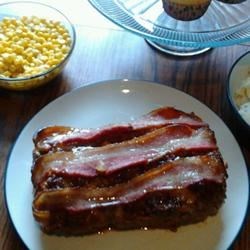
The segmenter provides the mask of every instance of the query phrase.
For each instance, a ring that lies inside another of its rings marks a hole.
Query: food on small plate
[[[33,213],[34,217],[45,233],[62,235],[89,234],[111,230],[148,229],[165,229],[176,230],[178,227],[203,221],[208,217],[216,214],[225,200],[227,171],[225,163],[217,145],[214,133],[205,122],[193,113],[189,114],[171,107],[163,107],[147,114],[128,124],[128,123],[106,126],[99,129],[79,129],[59,126],[44,128],[34,135],[34,146],[39,153],[34,158],[32,169],[32,181],[34,188]],[[66,143],[69,138],[74,143]],[[47,145],[45,151],[43,145]]]
[[[204,15],[208,8],[211,2],[211,0],[162,0],[163,2],[163,8],[167,14],[176,19],[185,21],[189,21],[197,19]]]
[[[243,81],[241,85],[236,91],[234,95],[235,102],[238,107],[239,111],[239,113],[246,122],[250,125],[250,76]]]
[[[164,11],[170,16],[178,20],[186,21],[190,21],[195,20],[202,17],[205,14],[209,7],[212,1],[210,0],[162,0],[163,6]],[[227,4],[236,4],[241,3],[247,1],[245,0],[216,0]]]

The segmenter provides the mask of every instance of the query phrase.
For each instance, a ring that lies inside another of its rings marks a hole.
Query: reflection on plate
[[[5,185],[5,193],[7,205],[11,219],[19,235],[29,249],[134,249],[138,250],[157,249],[191,249],[218,250],[227,249],[232,243],[240,229],[245,217],[249,194],[249,186],[246,166],[238,144],[228,129],[218,116],[200,102],[188,95],[175,89],[158,84],[149,82],[122,80],[104,82],[83,87],[69,93],[52,102],[39,112],[25,127],[19,136],[12,150],[7,166]],[[42,233],[32,216],[32,188],[30,171],[32,160],[32,136],[37,129],[45,126],[59,124],[80,127],[98,127],[105,124],[131,120],[153,109],[164,105],[173,106],[187,112],[194,112],[210,124],[211,128],[215,131],[220,149],[224,158],[228,163],[228,177],[227,199],[217,216],[210,218],[203,223],[182,227],[175,233],[165,230],[112,232],[80,237],[67,237],[49,236]]]

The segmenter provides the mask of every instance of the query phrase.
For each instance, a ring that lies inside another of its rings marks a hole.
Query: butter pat
[[[236,91],[234,96],[235,100],[237,106],[239,107],[244,104],[248,102],[250,102],[250,77],[249,77],[245,79],[242,83],[241,87],[238,89]]]

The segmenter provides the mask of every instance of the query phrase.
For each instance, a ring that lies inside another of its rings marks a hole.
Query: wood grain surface
[[[67,14],[74,23],[76,28],[77,38],[76,46],[68,64],[63,72],[48,85],[31,91],[19,92],[0,90],[0,181],[1,185],[0,194],[0,249],[6,250],[26,248],[15,231],[8,217],[4,196],[4,175],[9,153],[19,133],[26,123],[44,106],[56,98],[74,89],[91,82],[113,79],[136,79],[154,81],[179,89],[195,97],[212,109],[229,126],[239,143],[245,156],[248,168],[250,164],[250,149],[249,136],[241,131],[230,108],[226,95],[226,84],[229,71],[235,60],[250,49],[248,45],[238,45],[213,49],[199,56],[182,58],[166,55],[154,49],[142,38],[117,27],[94,10],[86,0],[82,0],[64,1],[43,1],[49,2]],[[235,250],[250,250],[250,220],[249,215],[232,249]]]

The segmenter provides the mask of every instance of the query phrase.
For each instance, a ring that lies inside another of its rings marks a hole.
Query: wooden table
[[[0,196],[0,249],[26,249],[8,218],[3,192],[4,174],[9,152],[20,131],[29,120],[44,106],[56,98],[78,87],[83,86],[87,83],[111,79],[138,79],[158,82],[181,90],[195,97],[208,106],[219,115],[232,131],[241,145],[248,167],[250,163],[250,148],[249,139],[237,129],[237,123],[235,122],[226,97],[226,81],[230,68],[235,60],[244,53],[250,50],[250,46],[240,45],[222,48],[217,48],[199,56],[182,58],[165,55],[149,46],[143,38],[128,32],[116,26],[99,14],[86,0],[62,1],[55,1],[44,0],[41,2],[49,2],[64,12],[72,21],[75,25],[77,34],[77,40],[75,49],[69,63],[61,75],[50,84],[41,88],[26,92],[15,92],[0,90],[0,181],[1,185]],[[249,216],[244,226],[232,249],[237,250],[245,250],[250,249],[250,219]]]

